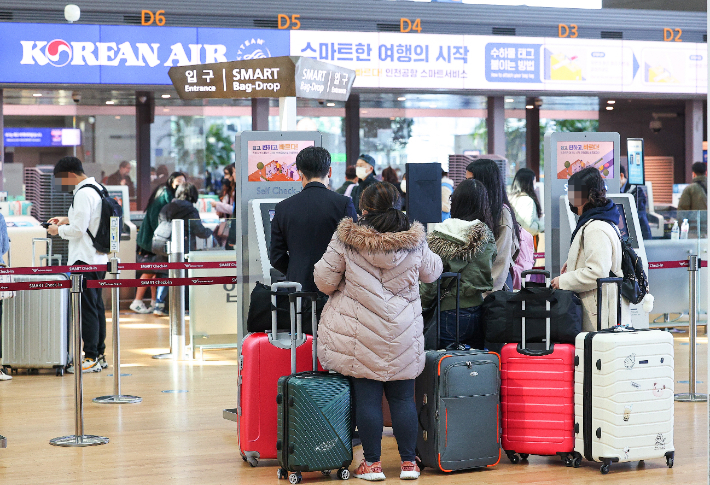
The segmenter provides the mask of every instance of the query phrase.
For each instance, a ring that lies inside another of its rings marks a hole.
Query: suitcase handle
[[[309,298],[311,301],[311,316],[313,336],[312,345],[312,363],[314,372],[318,370],[317,353],[317,329],[316,306],[316,301],[319,295],[317,292],[302,292],[298,291],[289,294],[289,303],[291,326],[291,373],[294,374],[297,372],[297,346],[295,330],[296,320],[298,321],[298,328],[301,329],[302,311],[296,312],[295,308],[298,301],[302,298]],[[302,310],[302,303],[299,308]]]
[[[51,262],[52,258],[52,238],[32,238],[32,266],[36,265],[35,264],[35,247],[37,242],[46,242],[47,246],[47,266],[49,266]],[[42,259],[40,258],[40,264]]]
[[[277,329],[277,303],[276,299],[277,297],[276,292],[280,289],[286,289],[293,288],[296,292],[301,291],[302,285],[296,282],[278,282],[271,285],[272,292],[271,295],[272,310],[271,314],[272,324],[272,331],[269,337],[271,341],[276,338],[278,330]],[[302,333],[300,326],[298,332]]]
[[[602,313],[602,288],[604,284],[617,284],[617,326],[621,326],[621,287],[623,282],[623,278],[615,277],[597,278],[597,330],[601,331],[602,321],[601,323]]]
[[[522,287],[526,287],[526,283],[525,279],[527,275],[536,275],[540,274],[545,276],[546,287],[550,287],[550,282],[551,276],[550,272],[542,269],[531,269],[529,270],[524,270],[521,274]]]
[[[528,355],[546,355],[544,354],[534,354],[526,349],[526,321],[525,312],[526,302],[524,298],[521,301],[522,316],[521,319],[522,328],[521,326],[521,342],[518,347],[522,351],[521,353]],[[545,323],[546,329],[545,352],[549,353],[551,348],[550,344],[551,334],[550,300],[546,298],[545,301],[546,316]],[[549,272],[548,274],[548,283],[549,281]]]
[[[441,338],[440,337],[441,332],[440,325],[440,315],[441,311],[440,307],[441,301],[441,281],[445,278],[455,278],[456,282],[456,328],[454,348],[458,349],[460,345],[460,290],[461,274],[456,272],[443,272],[437,280],[437,295],[436,314],[437,336],[437,347],[439,347]]]

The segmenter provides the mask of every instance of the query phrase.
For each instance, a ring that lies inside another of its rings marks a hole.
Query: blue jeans
[[[168,291],[168,287],[166,286],[158,286],[156,290],[156,304],[160,304],[164,305],[167,295]]]
[[[354,395],[356,420],[365,458],[368,462],[379,462],[381,455],[381,443],[383,427],[382,400],[383,390],[387,399],[391,413],[393,431],[396,438],[400,455],[402,461],[415,461],[418,420],[414,397],[414,380],[402,380],[385,382],[362,378],[352,378]]]
[[[482,318],[482,306],[466,308],[460,309],[459,314],[460,343],[467,345],[474,349],[483,349],[485,333]],[[455,342],[456,328],[456,310],[441,311],[440,318],[440,348],[445,348],[449,345]]]

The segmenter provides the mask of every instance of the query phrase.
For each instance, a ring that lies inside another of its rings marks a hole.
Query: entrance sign
[[[181,99],[224,98],[256,98],[263,97],[276,98],[295,97],[326,100],[347,101],[355,78],[355,71],[346,68],[308,58],[283,56],[279,57],[174,67],[169,70],[169,76]]]

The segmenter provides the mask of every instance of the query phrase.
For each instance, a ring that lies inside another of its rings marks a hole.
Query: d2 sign
[[[172,67],[169,71],[169,75],[175,88],[182,99],[220,98],[297,97],[316,99],[345,101],[349,96],[355,77],[354,71],[309,58],[284,56],[243,61]]]

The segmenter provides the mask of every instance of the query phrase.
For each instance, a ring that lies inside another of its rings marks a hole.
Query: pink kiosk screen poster
[[[263,141],[253,140],[248,142],[248,182],[293,182],[299,180],[296,164],[296,156],[304,148],[315,145],[314,140],[300,141]]]

